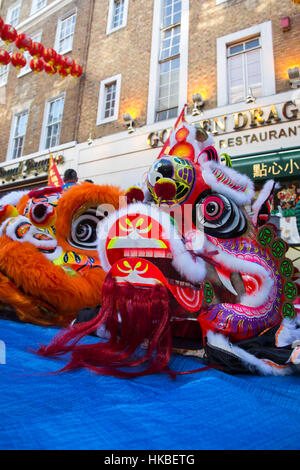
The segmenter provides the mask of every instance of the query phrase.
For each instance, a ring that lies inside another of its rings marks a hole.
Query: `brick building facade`
[[[32,58],[26,51],[27,65],[18,71],[11,63],[8,67],[1,67],[0,84],[0,116],[1,120],[0,131],[0,141],[1,145],[0,162],[9,162],[26,160],[28,156],[36,158],[46,155],[55,147],[58,151],[65,146],[73,147],[78,139],[79,117],[82,98],[83,80],[70,76],[63,78],[57,74],[49,75],[44,71],[37,74],[30,69],[29,63]],[[85,68],[92,10],[87,8],[85,0],[61,0],[30,0],[14,1],[4,0],[1,4],[0,15],[7,24],[13,24],[19,34],[26,33],[34,40],[43,44],[45,48],[53,48],[62,55],[71,57]],[[11,185],[13,180],[17,180],[21,176],[17,174],[14,178],[7,177],[1,189],[6,190],[6,183]],[[20,51],[13,43],[7,46],[2,43],[2,48],[6,48],[11,53]],[[23,170],[23,180],[25,175]]]

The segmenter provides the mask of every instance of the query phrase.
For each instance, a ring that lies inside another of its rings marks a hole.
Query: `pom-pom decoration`
[[[129,188],[128,188],[125,194],[125,195],[127,198],[127,202],[128,204],[138,202],[143,202],[144,198],[144,194],[141,188],[136,186],[134,186]]]
[[[44,47],[41,43],[37,42],[32,42],[31,47],[29,50],[31,56],[32,56],[35,58],[39,58],[43,57],[44,51]]]
[[[1,32],[1,37],[3,41],[7,44],[9,44],[15,41],[17,37],[17,33],[16,29],[12,26],[8,24],[4,24],[2,29]]]
[[[12,54],[11,58],[11,62],[13,66],[17,68],[19,70],[24,67],[25,67],[26,63],[26,60],[23,54],[18,52],[13,54]]]
[[[54,49],[50,48],[46,48],[44,51],[43,57],[45,61],[51,65],[53,65],[56,63],[57,55],[56,51]]]
[[[32,40],[28,34],[23,33],[18,35],[16,41],[15,39],[15,43],[16,47],[20,49],[21,51],[22,52],[30,50],[30,49],[32,45]]]
[[[170,201],[175,197],[177,188],[176,184],[172,179],[166,178],[160,178],[155,184],[154,188],[157,198],[161,201]]]
[[[82,67],[80,67],[82,66],[76,63],[75,62],[71,70],[71,74],[74,78],[78,78],[82,75],[83,71]]]
[[[39,73],[44,70],[44,63],[42,59],[37,57],[36,57],[30,60],[30,67],[33,72],[38,73]]]
[[[0,65],[5,66],[9,64],[11,60],[10,54],[5,50],[1,49],[0,50]]]

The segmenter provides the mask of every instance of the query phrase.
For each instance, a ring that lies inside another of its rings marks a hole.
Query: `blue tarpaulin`
[[[47,344],[56,332],[56,328],[48,328],[1,320],[0,325],[1,354],[0,361],[0,449],[19,450],[97,449],[102,450],[274,450],[300,449],[300,376],[278,377],[265,377],[244,375],[232,376],[215,369],[179,376],[174,380],[164,373],[129,380],[96,375],[86,370],[79,370],[61,374],[48,374],[64,366],[66,358],[50,359],[37,356],[30,349],[36,350],[40,344]],[[170,367],[178,372],[202,367],[200,360],[173,355]]]

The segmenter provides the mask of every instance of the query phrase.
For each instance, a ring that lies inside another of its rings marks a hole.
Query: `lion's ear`
[[[221,164],[214,160],[206,161],[202,159],[200,162],[202,172],[202,176],[206,184],[212,188],[212,190],[225,195],[232,199],[239,205],[250,204],[254,194],[254,185],[252,181],[249,177]]]

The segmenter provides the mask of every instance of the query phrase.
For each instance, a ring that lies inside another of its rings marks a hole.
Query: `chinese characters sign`
[[[300,151],[295,152],[285,152],[267,155],[255,156],[248,158],[238,158],[232,159],[233,168],[241,172],[246,174],[255,180],[265,180],[270,178],[279,179],[300,175]]]

